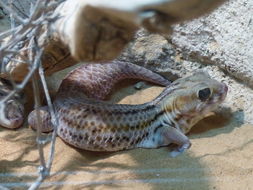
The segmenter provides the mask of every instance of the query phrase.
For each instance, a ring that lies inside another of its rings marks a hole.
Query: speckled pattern
[[[155,73],[149,70],[144,68],[137,65],[126,62],[116,61],[118,62],[95,64],[85,64],[74,70],[69,73],[63,80],[61,84],[58,93],[58,97],[62,92],[64,96],[69,96],[65,94],[69,92],[71,97],[76,93],[80,95],[80,93],[86,97],[90,98],[104,100],[110,92],[115,84],[121,80],[130,78],[135,79],[145,80],[159,85],[166,86],[170,84],[170,81]]]
[[[15,93],[13,96],[6,101],[5,102],[1,102],[0,107],[0,125],[2,126],[10,129],[14,129],[20,127],[23,122],[24,118],[24,107],[23,102],[24,104],[24,98],[22,94],[23,93]],[[11,83],[8,81],[4,79],[0,78],[0,101],[4,99],[5,97],[11,93],[13,89]]]
[[[66,142],[78,148],[94,151],[114,151],[139,147],[148,148],[154,148],[172,143],[178,144],[178,150],[182,151],[190,147],[190,141],[184,134],[188,132],[193,125],[211,111],[225,99],[227,91],[226,85],[210,78],[206,73],[200,72],[188,77],[176,80],[172,84],[161,76],[142,67],[129,63],[116,61],[111,63],[83,65],[69,73],[62,82],[55,100],[54,104],[59,123],[57,134]],[[115,83],[127,78],[137,78],[150,81],[158,84],[167,86],[161,94],[153,100],[144,104],[138,105],[129,105],[113,104],[102,101],[112,88]],[[42,115],[43,123],[43,127],[49,129],[51,125],[49,116],[44,107],[44,111]],[[209,89],[210,92],[204,101],[199,94],[203,89]],[[29,124],[35,128],[34,111],[29,116]]]

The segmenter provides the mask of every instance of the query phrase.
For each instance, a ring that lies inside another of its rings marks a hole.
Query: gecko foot
[[[176,157],[184,152],[185,150],[190,148],[191,147],[191,143],[185,143],[187,144],[183,144],[183,145],[178,147],[170,152],[170,156],[172,157]]]

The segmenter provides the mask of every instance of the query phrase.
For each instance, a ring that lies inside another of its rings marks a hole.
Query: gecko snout
[[[224,101],[227,95],[228,90],[228,86],[224,83],[221,83],[220,92],[220,100],[223,101]]]

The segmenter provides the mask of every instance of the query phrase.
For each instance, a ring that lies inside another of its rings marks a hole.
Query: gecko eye
[[[210,88],[205,88],[201,90],[200,89],[198,93],[198,97],[201,101],[205,101],[210,97],[211,93],[211,92]]]

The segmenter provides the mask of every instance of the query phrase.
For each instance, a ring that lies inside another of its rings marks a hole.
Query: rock
[[[250,86],[253,87],[253,23],[252,19],[253,5],[253,0],[231,0],[206,17],[200,18],[184,24],[174,26],[174,32],[172,36],[172,42],[176,48],[180,49],[184,58],[193,60],[204,63],[215,64],[226,71],[233,76]]]
[[[144,30],[140,30],[137,34],[134,41],[126,48],[119,58],[121,60],[127,61],[143,66],[147,67],[152,70],[160,73],[166,75],[170,75],[168,79],[174,80],[172,79],[178,78],[178,71],[182,69],[182,65],[179,62],[175,61],[177,54],[176,50],[172,46],[165,37],[157,34],[150,34]]]
[[[111,0],[105,1],[90,1],[68,0],[58,4],[53,4],[43,5],[43,1],[38,1],[38,5],[33,8],[38,9],[44,6],[43,11],[50,12],[49,38],[45,45],[43,40],[39,40],[39,45],[45,49],[42,59],[42,63],[47,73],[52,73],[81,61],[103,61],[115,59],[132,39],[138,28],[143,27],[151,32],[162,33],[166,33],[171,32],[171,25],[186,20],[197,17],[212,10],[226,0],[176,0],[178,1],[165,0],[141,1],[139,2],[123,0],[119,2],[115,2]],[[20,82],[27,73],[27,65],[23,63],[27,54],[26,50],[28,43],[24,47],[18,47],[19,51],[23,56],[18,55],[7,64],[6,73],[0,75],[2,77],[6,77],[9,72],[13,79]],[[30,25],[25,25],[31,22],[36,23],[40,17],[42,10],[33,10],[34,15],[30,18],[30,1],[26,0],[22,2],[16,1],[13,6],[20,18],[28,19],[23,27],[29,29]],[[45,27],[40,29],[40,34],[36,34],[38,39],[43,39],[44,31]],[[58,15],[57,19],[51,15]],[[27,33],[27,38],[31,39]],[[58,7],[50,7],[56,5]],[[44,14],[44,18],[49,22],[46,18]]]
[[[53,25],[52,30],[61,41],[67,45],[73,57],[79,61],[103,61],[115,59],[120,53],[128,42],[132,40],[135,32],[142,26],[151,32],[162,33],[167,33],[171,31],[171,25],[177,23],[197,17],[212,10],[225,1],[226,0],[182,0],[170,1],[172,0],[134,1],[122,0],[118,2],[110,0],[108,1],[100,1],[88,0],[84,1],[76,0],[67,0],[58,6],[55,12],[59,15],[59,19]]]
[[[144,84],[144,82],[139,82],[135,84],[134,87],[136,90],[141,90],[143,88]]]

